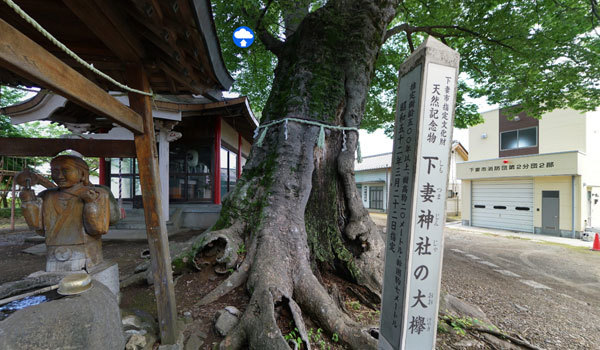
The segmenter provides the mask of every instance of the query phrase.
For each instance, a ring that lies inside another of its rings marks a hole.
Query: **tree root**
[[[247,309],[237,326],[227,335],[220,345],[220,350],[235,350],[242,349],[248,342],[254,349],[274,349],[289,350],[289,346],[282,334],[276,322],[275,313],[275,299],[271,291],[267,289],[264,289],[253,293]]]
[[[513,343],[528,349],[535,350],[544,350],[522,339],[511,336],[496,329],[477,326],[470,325],[466,325],[466,324],[461,326],[465,330],[474,332],[485,333],[489,334],[501,339],[505,339]],[[451,316],[444,312],[439,312],[440,322],[444,322],[450,326],[452,326],[451,322],[452,316]]]
[[[495,330],[479,327],[469,327],[468,330],[473,331],[490,334],[497,337],[501,339],[506,339],[513,343],[528,349],[535,350],[541,350],[543,349],[533,345],[526,341],[520,339]]]
[[[292,299],[288,299],[288,304],[293,316],[294,322],[303,341],[306,345],[306,350],[311,350],[310,339],[307,332],[306,327],[302,314],[300,306]]]
[[[376,304],[380,302],[380,298],[379,295],[375,295],[372,293],[368,295],[366,295],[362,292],[356,288],[349,286],[346,289],[349,293],[350,294],[357,298],[360,302],[362,304],[371,309],[376,311],[380,309],[379,308]]]
[[[346,237],[353,241],[359,240],[362,248],[362,253],[358,256],[356,256],[355,265],[361,272],[357,279],[358,284],[367,288],[373,293],[380,296],[383,285],[383,274],[385,246],[380,230],[376,226],[369,215],[357,193],[354,175],[354,151],[356,148],[358,138],[356,134],[350,133],[347,139],[347,150],[339,154],[338,161],[338,173],[342,179],[343,189],[346,198],[347,206],[349,213],[349,220],[344,230]]]
[[[337,334],[342,341],[346,343],[353,349],[361,350],[368,349],[375,349],[377,345],[377,339],[372,336],[369,329],[365,329],[351,319],[337,307],[337,305],[327,293],[323,286],[318,282],[307,265],[300,275],[296,285],[295,292],[296,298],[300,305],[323,326],[326,330],[332,334]]]
[[[202,306],[213,302],[244,284],[247,280],[252,262],[256,252],[256,240],[252,240],[252,243],[243,262],[227,279],[206,295],[198,302],[197,301],[196,306]]]
[[[241,224],[235,224],[227,228],[212,232],[207,232],[201,235],[199,240],[200,244],[193,248],[194,258],[202,254],[202,253],[206,248],[219,241],[225,241],[225,247],[222,254],[216,258],[216,262],[225,266],[225,269],[230,269],[235,268],[238,262],[238,252],[243,243],[243,240],[241,236],[242,228]],[[195,258],[193,262],[198,270],[202,269],[196,265]]]

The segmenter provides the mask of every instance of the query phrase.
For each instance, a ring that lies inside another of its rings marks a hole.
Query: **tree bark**
[[[289,349],[288,345],[276,323],[276,311],[282,307],[289,310],[304,342],[308,343],[303,317],[309,316],[331,334],[337,333],[341,341],[353,349],[375,349],[377,341],[368,328],[361,328],[341,310],[320,281],[320,271],[326,269],[361,286],[361,290],[374,302],[379,302],[383,275],[384,244],[380,233],[370,218],[359,197],[354,179],[354,158],[358,137],[357,132],[326,129],[324,148],[316,147],[320,127],[291,121],[270,126],[262,143],[254,144],[241,179],[224,202],[220,217],[213,230],[198,238],[191,253],[192,258],[200,256],[215,242],[224,242],[225,248],[217,261],[224,268],[237,268],[225,282],[201,300],[200,304],[210,303],[244,283],[252,298],[240,322],[221,344],[221,349]],[[387,26],[393,18],[399,1],[355,0],[332,0],[318,10],[307,15],[295,31],[278,50],[278,61],[272,90],[263,113],[263,124],[289,117],[321,122],[328,125],[358,127],[361,121],[373,69]],[[190,257],[188,253],[176,259],[176,266]],[[242,262],[240,250],[247,250]]]

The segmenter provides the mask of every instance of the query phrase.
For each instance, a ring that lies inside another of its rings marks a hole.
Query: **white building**
[[[355,179],[364,207],[372,211],[387,212],[389,186],[390,182],[392,162],[392,152],[363,157],[361,164],[355,161]],[[448,194],[447,195],[446,210],[449,215],[459,215],[460,201],[460,180],[456,178],[456,165],[457,161],[464,161],[468,160],[468,153],[459,141],[453,141],[451,152],[451,160],[449,172]]]
[[[522,113],[513,119],[509,119],[502,108],[483,113],[484,123],[470,128],[469,133],[470,154],[469,161],[457,164],[457,177],[462,180],[462,219],[464,224],[468,225],[570,237],[578,237],[586,227],[600,227],[600,137],[600,112],[581,113],[570,109],[556,110],[546,114],[539,120]]]

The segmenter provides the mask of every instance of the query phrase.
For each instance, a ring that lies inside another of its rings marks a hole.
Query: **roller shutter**
[[[479,227],[493,228],[526,232],[533,232],[533,179],[513,179],[511,180],[474,180],[472,183],[472,225]]]

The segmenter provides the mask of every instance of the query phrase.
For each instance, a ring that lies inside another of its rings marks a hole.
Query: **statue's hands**
[[[21,189],[19,196],[22,202],[26,202],[35,201],[36,197],[35,193],[33,190],[29,189],[23,189],[22,191]]]
[[[96,190],[91,187],[88,188],[88,189],[84,191],[80,194],[80,198],[86,203],[90,203],[95,201],[98,198],[99,194]]]

